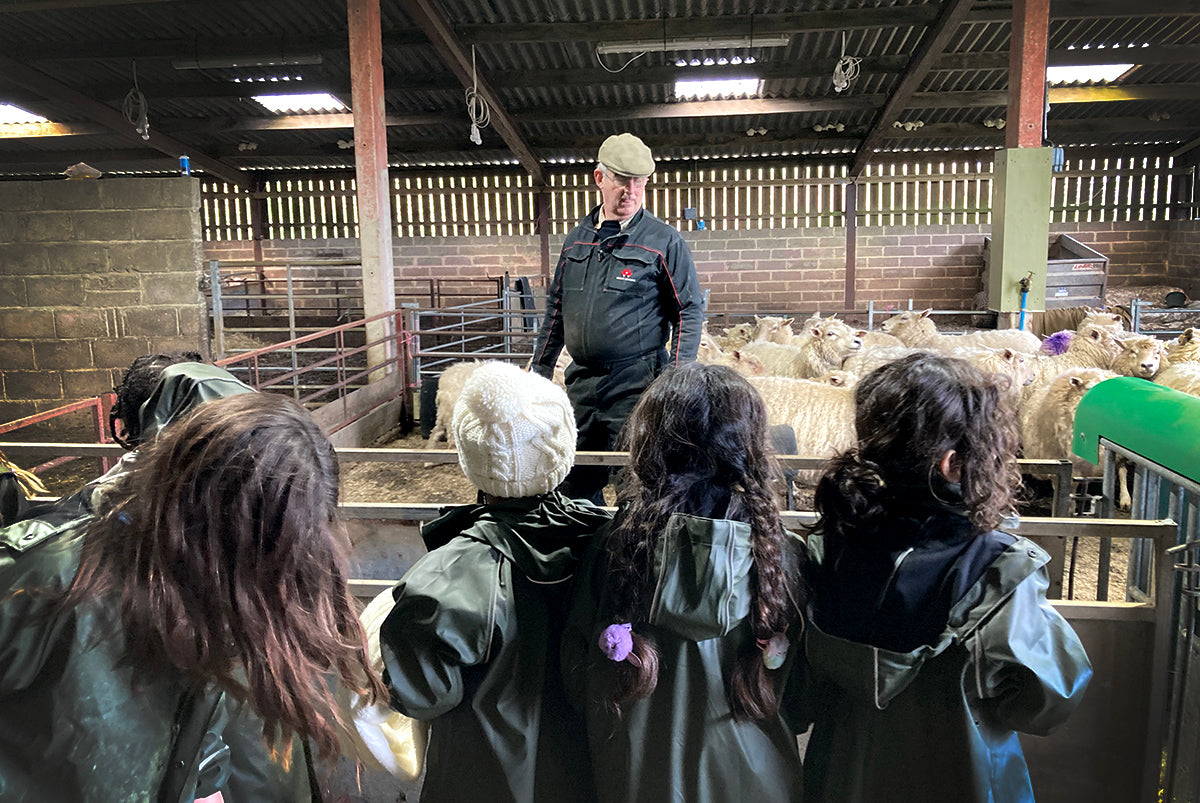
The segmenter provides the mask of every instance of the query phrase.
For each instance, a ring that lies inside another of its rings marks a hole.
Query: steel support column
[[[353,109],[357,200],[365,317],[369,318],[395,309],[395,294],[390,186],[388,170],[382,54],[380,0],[347,0],[352,102]],[[368,366],[380,365],[395,357],[394,341],[387,339],[394,325],[394,318],[388,318],[367,326],[367,342],[384,342],[368,350]],[[383,375],[377,371],[370,379],[377,380]]]
[[[1044,139],[1043,123],[1045,111],[1049,7],[1049,0],[1014,0],[1010,52],[1009,77],[1009,98],[1006,130],[1006,148],[1042,147]]]

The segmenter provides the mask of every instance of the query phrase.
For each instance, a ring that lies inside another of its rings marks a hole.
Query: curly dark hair
[[[878,535],[893,517],[944,500],[948,488],[937,467],[949,450],[957,452],[963,508],[977,534],[993,529],[1014,510],[1014,500],[1021,483],[1016,458],[1019,436],[1015,414],[1006,398],[1007,377],[984,374],[963,360],[921,352],[883,366],[866,376],[855,388],[857,447],[834,459],[817,484],[814,504],[820,516],[815,529],[835,538],[869,539]]]
[[[213,683],[248,703],[263,720],[263,734],[269,748],[289,744],[294,734],[312,738],[324,758],[335,756],[340,719],[325,674],[331,672],[351,689],[386,700],[386,690],[368,662],[365,637],[348,584],[349,541],[337,513],[338,465],[333,448],[302,405],[279,395],[251,393],[207,402],[145,446],[139,459],[106,499],[106,507],[85,532],[79,571],[60,603],[67,611],[94,599],[112,599],[119,607],[125,642],[125,660],[144,678],[174,672],[199,689]]]
[[[774,491],[780,475],[766,443],[766,412],[759,394],[743,377],[727,367],[694,363],[667,370],[644,392],[624,428],[622,442],[631,452],[630,472],[618,490],[619,511],[612,530],[611,595],[604,615],[617,621],[645,621],[654,580],[650,569],[654,548],[672,513],[725,516],[724,498],[730,500],[728,516],[750,523],[753,561],[750,625],[755,638],[767,639],[799,620],[804,596],[798,570],[784,555],[784,533]],[[759,720],[777,711],[776,687],[761,659],[761,652],[752,644],[733,669],[727,694],[735,716]],[[650,695],[657,683],[658,655],[651,641],[635,630],[632,636],[637,663],[620,662],[612,704],[618,708],[622,702]]]
[[[109,414],[109,433],[114,441],[130,451],[141,443],[141,428],[140,409],[153,392],[165,367],[184,362],[204,362],[202,355],[194,351],[174,351],[145,355],[135,358],[114,390],[116,398]],[[122,423],[122,432],[118,432],[117,421]]]

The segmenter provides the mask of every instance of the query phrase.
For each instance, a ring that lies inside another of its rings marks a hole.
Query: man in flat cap
[[[549,377],[564,345],[573,360],[566,373],[566,386],[575,414],[578,431],[577,450],[610,451],[619,431],[642,392],[665,367],[696,359],[703,317],[702,296],[690,251],[676,229],[642,208],[646,183],[656,166],[650,150],[636,135],[624,133],[608,137],[601,145],[593,175],[602,200],[567,236],[549,289],[546,314],[534,348],[532,370]],[[609,475],[605,467],[576,466],[561,486],[563,494],[603,504],[602,492]]]

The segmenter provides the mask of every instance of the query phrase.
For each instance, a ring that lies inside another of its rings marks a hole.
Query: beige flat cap
[[[624,176],[635,177],[648,177],[655,172],[655,162],[650,150],[640,138],[629,133],[623,133],[608,137],[601,145],[598,154],[598,161],[614,172]]]

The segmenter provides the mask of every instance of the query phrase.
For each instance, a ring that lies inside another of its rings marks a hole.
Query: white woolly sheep
[[[930,316],[932,308],[920,312],[906,311],[884,321],[881,325],[883,332],[897,337],[907,346],[942,351],[964,348],[1007,348],[1032,354],[1038,353],[1042,342],[1032,333],[1017,329],[1005,329],[974,331],[959,335],[949,335],[940,333]]]
[[[770,375],[795,378],[801,378],[801,347],[762,341],[753,341],[742,346],[738,349],[741,353],[752,355],[760,360]]]
[[[856,442],[853,391],[851,387],[839,387],[817,381],[779,377],[749,377],[748,380],[762,396],[770,424],[788,424],[796,434],[797,454],[807,457],[832,457],[854,446]],[[813,486],[820,475],[818,471],[800,471],[797,476],[797,483]]]
[[[707,348],[703,344],[697,356],[697,362],[708,364],[724,365],[732,368],[744,376],[763,376],[769,373],[766,367],[758,357],[741,349],[734,349],[730,351],[723,351],[719,349]]]
[[[445,439],[450,449],[454,449],[455,445],[451,423],[454,406],[458,399],[467,380],[485,362],[479,361],[456,363],[448,367],[441,375],[438,381],[436,397],[436,421],[426,445],[427,450],[436,448],[436,444]]]
[[[1200,330],[1189,328],[1174,341],[1167,345],[1170,363],[1164,367],[1154,379],[1157,383],[1194,396],[1200,396]]]
[[[1122,351],[1121,341],[1115,337],[1110,329],[1085,321],[1080,327],[1068,347],[1067,351],[1058,355],[1039,355],[1034,357],[1036,376],[1033,382],[1026,389],[1024,397],[1027,401],[1036,391],[1061,373],[1071,368],[1098,368],[1111,371],[1114,362]]]
[[[798,364],[799,378],[814,378],[833,370],[842,369],[845,359],[862,348],[862,342],[857,331],[844,322],[834,317],[818,319],[812,322],[807,331],[811,337],[800,346],[800,358]]]
[[[1100,475],[1100,467],[1074,455],[1071,445],[1076,410],[1085,393],[1100,382],[1117,375],[1112,372],[1097,368],[1077,368],[1066,369],[1048,383],[1041,386],[1022,408],[1020,418],[1023,455],[1031,459],[1069,459],[1073,465],[1073,471],[1076,476],[1094,477]]]
[[[899,346],[883,346],[865,347],[846,358],[842,365],[843,370],[853,373],[861,378],[882,366],[916,353],[929,353],[926,349],[913,348],[901,345]]]
[[[1007,349],[965,349],[954,352],[955,356],[968,362],[984,373],[1001,375],[1009,378],[1008,397],[1013,406],[1018,405],[1022,397],[1023,389],[1033,381],[1036,375],[1034,355]]]
[[[750,342],[754,336],[754,326],[749,323],[741,323],[724,329],[721,336],[716,337],[717,345],[724,350],[738,348]]]
[[[761,317],[756,315],[752,337],[752,341],[760,341],[789,344],[794,334],[792,327],[794,319],[775,316],[767,316]]]
[[[1112,370],[1117,374],[1153,380],[1166,362],[1166,350],[1163,342],[1151,336],[1141,335],[1132,335],[1119,340],[1122,349],[1112,364]]]

